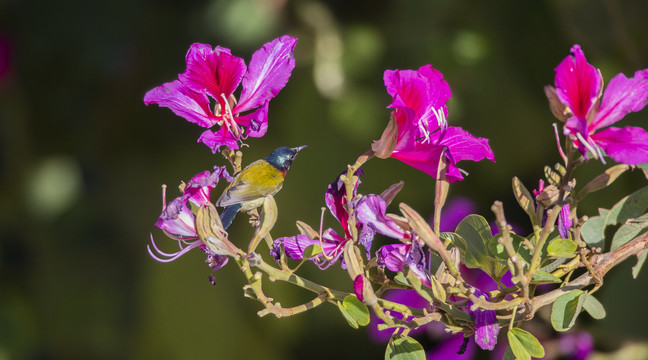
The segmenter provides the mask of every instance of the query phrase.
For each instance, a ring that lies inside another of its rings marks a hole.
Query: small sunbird
[[[250,164],[237,174],[233,181],[227,186],[218,200],[215,205],[224,208],[220,217],[224,229],[227,229],[231,224],[238,211],[250,211],[262,205],[266,196],[276,194],[282,187],[286,173],[299,152],[309,145],[298,146],[300,147],[291,148],[283,146],[276,149],[267,157],[256,161]]]

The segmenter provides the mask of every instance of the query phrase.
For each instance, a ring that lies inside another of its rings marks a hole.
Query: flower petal
[[[590,133],[596,130],[612,124],[622,119],[628,113],[642,110],[648,102],[648,69],[636,72],[633,78],[626,78],[624,74],[620,73],[611,80],[605,90],[600,107],[593,122],[589,127]]]
[[[186,205],[186,203],[188,196],[184,195],[175,199],[165,207],[155,224],[158,228],[165,230],[174,235],[192,238],[197,237],[195,218],[193,214]]]
[[[209,100],[206,95],[192,91],[178,80],[166,83],[147,92],[144,97],[144,102],[146,105],[153,104],[157,104],[161,107],[166,107],[170,109],[177,115],[191,122],[207,128],[212,127],[218,119],[212,112],[209,107]]]
[[[288,36],[283,36],[266,44],[260,49],[253,54],[251,61],[242,83],[243,88],[240,99],[233,112],[238,113],[253,109],[267,102],[276,95],[286,84],[295,65],[295,61],[293,51],[298,39]]]
[[[602,82],[600,75],[597,69],[588,63],[582,50],[579,45],[574,45],[571,50],[571,55],[565,58],[555,69],[555,78],[556,94],[561,102],[569,106],[574,116],[582,118],[585,118],[590,110],[597,100],[601,90]]]
[[[214,154],[219,152],[221,146],[225,146],[231,150],[235,150],[239,148],[236,138],[224,127],[215,132],[208,129],[202,133],[197,142],[202,142],[210,148]]]
[[[500,328],[496,316],[496,310],[489,310],[477,309],[473,311],[469,309],[473,305],[472,301],[468,301],[467,306],[467,310],[473,319],[475,330],[474,338],[476,343],[484,350],[493,350],[497,342],[497,338]],[[475,296],[479,297],[483,296],[487,300],[489,299],[488,295],[479,289],[475,288]]]
[[[211,46],[206,44],[194,43],[189,49],[186,56],[186,68],[185,72],[179,75],[179,79],[187,86],[194,91],[205,94],[209,94],[220,103],[225,100],[220,96],[222,93],[227,100],[239,84],[246,69],[243,59],[232,55],[229,49],[218,46],[212,50]]]
[[[605,152],[609,156],[617,162],[631,165],[635,165],[648,162],[648,133],[642,128],[629,126],[624,128],[610,127],[591,135],[591,137]]]
[[[569,216],[571,212],[569,204],[565,204],[561,209],[560,215],[558,221],[558,227],[559,233],[562,238],[569,238],[569,230],[573,223],[572,219]]]
[[[384,74],[384,82],[388,92],[394,98],[390,108],[399,107],[407,107],[414,110],[418,117],[428,112],[430,108],[444,109],[444,115],[447,115],[447,110],[445,104],[451,95],[450,89],[442,74],[430,65],[425,65],[417,71],[409,70],[387,70]]]
[[[356,216],[361,223],[369,226],[379,233],[396,239],[405,238],[405,234],[400,227],[398,227],[394,221],[385,216],[386,210],[386,203],[380,196],[373,194],[363,196],[354,207]]]
[[[246,136],[256,137],[260,137],[264,136],[267,131],[268,125],[268,108],[269,102],[267,102],[256,110],[246,115],[234,118],[238,124],[246,127]]]
[[[413,149],[406,151],[394,151],[391,157],[398,159],[409,165],[422,171],[436,179],[441,152],[444,148],[448,148],[445,155],[448,161],[447,166],[446,179],[451,183],[465,179],[456,165],[456,163],[463,160],[479,161],[485,158],[494,162],[494,155],[488,144],[488,139],[475,137],[469,133],[458,127],[448,127],[446,131],[434,133],[429,143],[415,143]],[[439,142],[436,138],[437,136],[442,137]]]

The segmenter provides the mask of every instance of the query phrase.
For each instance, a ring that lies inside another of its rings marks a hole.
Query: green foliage
[[[586,298],[585,299],[583,304],[583,308],[589,313],[592,318],[599,320],[605,318],[606,312],[602,304],[593,296],[589,294],[585,295],[581,295]]]
[[[570,258],[575,256],[575,252],[578,248],[577,244],[573,241],[569,239],[557,238],[549,242],[547,248],[547,255],[558,258],[565,257]]]
[[[483,216],[472,214],[463,219],[457,227],[456,232],[466,243],[466,249],[462,253],[465,265],[470,268],[479,268],[488,274],[494,279],[498,281],[507,270],[507,266],[496,260],[495,255],[493,255],[489,249],[489,244],[492,238],[490,226]]]
[[[615,233],[611,243],[611,251],[623,245],[648,229],[648,218],[644,214],[648,206],[648,186],[647,186],[625,197],[615,204],[609,211],[601,208],[600,215],[591,218],[581,226],[581,233],[587,244],[593,247],[604,247],[606,238],[605,233],[606,227],[623,224]]]
[[[319,254],[323,251],[321,247],[318,245],[310,245],[304,250],[303,254],[303,258],[305,259],[309,259]]]
[[[557,283],[561,283],[562,281],[561,279],[549,273],[542,271],[536,271],[531,281],[532,284],[540,284]]]
[[[509,331],[507,335],[509,342],[509,346],[516,359],[521,360],[529,360],[533,357],[536,358],[540,358],[544,357],[545,353],[543,346],[540,343],[533,335],[526,331],[518,328],[514,328]],[[504,359],[508,356],[505,354]]]
[[[648,255],[648,250],[643,250],[637,257],[638,259],[636,264],[632,269],[632,277],[636,279],[640,270],[644,263],[647,255]]]
[[[558,297],[552,306],[551,319],[552,326],[558,331],[565,331],[571,328],[574,324],[579,313],[580,313],[584,303],[587,293],[579,289],[575,289]]]
[[[350,295],[345,297],[343,301],[337,303],[338,307],[340,311],[347,321],[351,327],[356,329],[360,326],[365,326],[369,324],[370,320],[370,316],[369,311],[366,305],[361,302],[355,295]]]
[[[399,337],[397,338],[391,338],[386,350],[385,357],[386,360],[425,360],[425,353],[422,345],[412,338],[410,337]]]

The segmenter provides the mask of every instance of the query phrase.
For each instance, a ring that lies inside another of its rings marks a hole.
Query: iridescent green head
[[[299,147],[291,148],[283,146],[276,149],[267,157],[264,159],[269,163],[275,167],[279,170],[283,172],[287,171],[294,160],[298,152],[309,146],[308,145],[304,145]]]

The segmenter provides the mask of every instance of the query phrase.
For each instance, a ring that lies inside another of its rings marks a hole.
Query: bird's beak
[[[295,151],[297,153],[302,150],[309,147],[308,145],[304,145],[297,147],[293,148]]]

